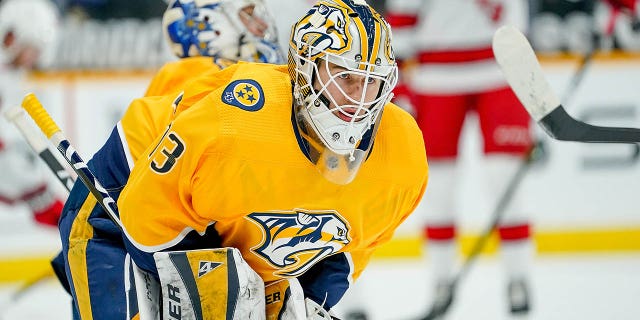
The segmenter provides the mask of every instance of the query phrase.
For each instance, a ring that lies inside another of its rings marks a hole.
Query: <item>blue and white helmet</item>
[[[284,63],[284,56],[278,45],[276,28],[272,17],[267,10],[263,0],[171,0],[163,16],[163,27],[164,33],[174,54],[181,58],[193,56],[207,56],[236,61],[247,61],[280,64]]]
[[[353,180],[360,166],[367,156],[373,143],[384,106],[390,101],[397,79],[398,69],[391,45],[391,31],[387,22],[363,0],[320,0],[292,28],[289,52],[289,71],[294,87],[295,112],[298,127],[309,146],[311,159],[326,179],[339,184],[346,184]]]

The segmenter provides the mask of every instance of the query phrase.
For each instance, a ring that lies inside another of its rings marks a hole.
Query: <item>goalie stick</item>
[[[115,200],[110,196],[108,192],[101,184],[78,153],[72,146],[55,122],[41,104],[33,93],[28,93],[23,100],[22,106],[28,113],[41,130],[49,140],[53,144],[75,172],[83,183],[95,197],[97,201],[103,208],[118,227],[124,229],[116,213],[117,209]]]
[[[44,138],[41,132],[30,123],[24,111],[19,106],[8,110],[4,114],[5,118],[16,127],[34,151],[53,173],[66,189],[69,193],[77,177],[74,171],[68,169],[64,164],[52,151],[49,146],[49,142]],[[16,289],[12,292],[2,308],[3,312],[0,312],[0,319],[3,319],[7,308],[11,305],[22,299],[25,295],[36,287],[41,283],[55,277],[53,270],[48,269],[42,273],[28,279]]]
[[[35,94],[31,93],[26,95],[22,102],[22,106],[27,112],[45,135],[57,148],[57,149],[77,174],[79,179],[87,188],[106,212],[116,226],[120,228],[125,235],[129,236],[126,232],[117,214],[117,206],[115,201],[92,172],[79,154],[71,145],[60,129],[38,100]],[[154,306],[145,303],[152,300],[147,295],[147,291],[141,290],[136,292],[138,293],[138,310],[140,319],[152,319],[146,317],[155,315]],[[148,314],[143,315],[143,312],[151,312]],[[134,281],[138,284],[138,279]],[[148,286],[145,290],[150,290]],[[146,298],[141,299],[142,295]]]
[[[49,143],[42,135],[28,120],[24,111],[19,107],[15,107],[15,108],[8,110],[4,114],[5,118],[17,128],[34,151],[45,163],[54,174],[59,181],[63,184],[68,191],[70,191],[77,177],[75,172],[68,170],[62,162],[54,154],[49,147]]]
[[[640,143],[640,128],[632,128],[597,126],[577,120],[567,113],[547,81],[531,46],[523,34],[515,28],[510,26],[503,26],[495,33],[493,41],[493,48],[496,59],[511,87],[534,120],[541,126],[548,135],[557,140],[596,143]]]

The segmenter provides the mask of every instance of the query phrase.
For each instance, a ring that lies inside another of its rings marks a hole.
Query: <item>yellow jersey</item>
[[[188,81],[200,75],[205,72],[213,69],[217,71],[222,68],[214,62],[214,57],[198,56],[196,57],[190,57],[166,63],[162,67],[154,77],[148,87],[145,96],[156,96],[167,95],[174,92],[180,92]]]
[[[123,273],[128,260],[122,239],[122,230],[98,204],[87,188],[80,180],[76,182],[64,207],[64,214],[59,225],[63,251],[52,263],[62,276],[61,280],[67,289],[73,293],[74,301],[82,318],[106,319],[123,318],[125,314],[133,316],[136,312],[129,313],[129,307],[133,305],[129,295],[125,292]],[[127,180],[137,158],[147,158],[144,152],[157,136],[161,136],[173,118],[178,114],[177,105],[186,106],[191,102],[199,100],[211,91],[207,79],[202,86],[197,76],[213,74],[219,70],[218,66],[211,63],[212,58],[183,60],[168,64],[159,71],[150,88],[149,94],[161,94],[135,100],[129,107],[121,120],[112,131],[110,137],[87,164],[90,169],[116,201]],[[183,88],[189,88],[186,95],[179,93]],[[105,285],[109,287],[109,294],[104,294]],[[121,295],[113,293],[120,289]]]
[[[121,137],[123,141],[131,167],[140,155],[151,143],[157,137],[162,134],[168,124],[176,113],[176,104],[183,98],[180,93],[189,82],[197,82],[197,78],[206,74],[212,74],[217,72],[222,68],[210,57],[191,57],[164,64],[154,77],[149,85],[144,98],[137,99],[132,102],[119,122]]]
[[[120,216],[125,232],[129,252],[139,266],[148,270],[155,269],[151,254],[156,251],[194,249],[219,246],[238,248],[247,261],[266,283],[286,277],[299,277],[307,295],[329,308],[337,302],[351,282],[362,272],[374,250],[392,237],[394,230],[414,209],[421,199],[427,183],[428,169],[421,133],[412,117],[391,103],[385,107],[372,151],[353,182],[346,185],[337,185],[325,180],[301,150],[302,141],[292,119],[292,87],[286,66],[251,63],[238,63],[219,72],[209,73],[188,84],[181,99],[175,105],[176,114],[167,129],[139,158],[118,201]],[[146,99],[147,108],[166,108],[168,98]]]

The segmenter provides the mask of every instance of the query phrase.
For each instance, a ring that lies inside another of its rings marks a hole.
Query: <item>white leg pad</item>
[[[210,249],[167,252],[156,252],[154,257],[160,278],[162,289],[162,319],[227,320],[266,320],[265,305],[265,288],[263,280],[244,260],[238,250],[234,248]]]
[[[136,296],[138,304],[139,320],[155,320],[159,319],[160,311],[159,309],[160,305],[160,284],[152,275],[141,269],[132,262],[133,270],[133,274],[136,290]]]
[[[296,278],[291,278],[273,282],[265,286],[265,294],[267,317],[268,320],[302,320],[306,319],[305,299],[303,290],[299,282]]]

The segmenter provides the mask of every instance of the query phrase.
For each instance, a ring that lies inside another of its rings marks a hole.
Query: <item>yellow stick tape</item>
[[[25,96],[22,103],[22,106],[29,114],[42,131],[49,139],[57,132],[61,131],[57,125],[33,93],[30,93]]]

